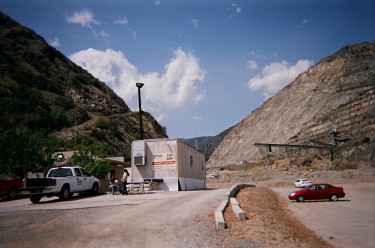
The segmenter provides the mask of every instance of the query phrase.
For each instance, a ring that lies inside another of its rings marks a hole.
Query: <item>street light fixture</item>
[[[141,101],[141,95],[140,90],[143,86],[145,84],[137,82],[139,83],[136,83],[136,85],[138,89],[138,100],[139,110],[139,114],[140,130],[140,139],[143,140],[143,133],[142,118]]]

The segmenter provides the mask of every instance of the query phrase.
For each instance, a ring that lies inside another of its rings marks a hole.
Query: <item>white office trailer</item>
[[[189,190],[204,189],[206,177],[205,158],[204,154],[187,144],[177,139],[155,139],[132,141],[132,177],[133,181],[152,181],[157,183],[153,184],[153,189],[170,191]]]

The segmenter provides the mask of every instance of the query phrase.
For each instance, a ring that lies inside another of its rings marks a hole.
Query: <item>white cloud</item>
[[[264,88],[263,96],[267,99],[272,96],[285,86],[294,80],[298,75],[306,70],[313,65],[313,62],[308,60],[300,60],[294,65],[293,65],[284,61],[280,63],[276,62],[266,66],[262,69],[261,73],[256,76],[252,78],[248,81],[248,86],[250,90],[257,90],[261,88]]]
[[[160,5],[160,1],[158,0],[159,1],[155,1],[155,5]]]
[[[67,23],[79,24],[85,27],[91,27],[91,24],[95,24],[98,25],[101,23],[94,19],[94,15],[93,14],[90,10],[86,9],[83,10],[79,12],[74,12],[72,16],[69,16],[65,19],[69,22]]]
[[[60,47],[61,46],[60,42],[58,38],[54,38],[54,39],[50,41],[49,45],[52,45],[50,46],[57,48],[55,47]]]
[[[129,20],[125,17],[122,19],[120,19],[113,22],[116,24],[117,24],[125,26],[128,31],[132,34],[135,39],[137,35],[136,32],[135,32],[128,26],[129,22]]]
[[[69,58],[74,62],[88,71],[97,78],[106,83],[122,97],[127,101],[130,101],[132,97],[138,93],[134,90],[136,82],[140,81],[141,77],[138,75],[137,68],[131,64],[129,62],[125,57],[122,52],[109,49],[102,51],[90,48],[89,49],[72,54]]]
[[[70,59],[88,71],[93,75],[102,81],[107,83],[114,91],[128,103],[132,98],[137,96],[137,91],[135,85],[136,82],[141,82],[145,85],[142,89],[142,99],[146,101],[146,104],[150,104],[171,109],[180,107],[189,102],[197,102],[201,100],[206,93],[198,90],[198,82],[203,82],[206,73],[205,69],[201,68],[197,57],[191,53],[186,53],[180,47],[173,52],[173,57],[165,67],[164,73],[160,75],[156,72],[152,72],[145,74],[138,73],[137,68],[129,62],[122,52],[109,49],[105,51],[101,51],[90,48],[90,49],[78,52],[70,56]]]
[[[249,60],[246,65],[246,69],[250,70],[254,70],[258,68],[256,61],[250,60]]]
[[[252,51],[247,54],[250,55],[254,58],[261,58],[262,56],[256,52],[254,51]]]
[[[125,17],[122,19],[117,20],[113,23],[123,25],[127,25],[129,22],[127,18]]]
[[[296,25],[297,28],[301,28],[307,25],[309,24],[307,23],[309,23],[307,19],[303,19],[301,22]]]
[[[192,19],[191,22],[191,23],[196,29],[198,26],[198,19]]]
[[[161,114],[155,118],[159,123],[165,120],[169,120],[169,119],[168,115],[164,114]]]
[[[241,7],[237,4],[236,3],[232,3],[232,6],[231,11],[233,12],[230,16],[231,18],[235,16],[240,14],[242,11]]]
[[[202,120],[203,118],[204,117],[194,115],[192,118],[194,120]]]
[[[109,37],[110,35],[104,31],[102,30],[99,34],[99,36],[104,37]]]
[[[203,81],[206,73],[206,70],[200,67],[198,58],[192,54],[184,52],[181,48],[174,51],[174,56],[166,66],[165,64],[165,73],[159,76],[158,73],[153,72],[143,76],[141,80],[147,85],[147,92],[145,89],[145,97],[150,101],[165,107],[171,108],[183,106],[186,103],[191,101],[196,102],[200,101],[204,95],[204,92],[199,92],[197,88],[197,83]]]

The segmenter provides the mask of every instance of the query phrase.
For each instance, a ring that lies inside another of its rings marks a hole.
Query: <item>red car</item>
[[[345,197],[345,193],[342,187],[336,187],[332,185],[328,184],[313,184],[309,186],[308,186],[303,190],[293,192],[289,194],[289,199],[291,200],[295,200],[298,202],[302,202],[306,200],[315,200],[328,199],[331,201],[337,201],[339,197],[340,198],[341,198]]]

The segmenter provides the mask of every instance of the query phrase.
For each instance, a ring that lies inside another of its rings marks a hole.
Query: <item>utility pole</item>
[[[142,117],[141,100],[141,93],[140,89],[142,88],[144,84],[142,83],[136,83],[136,85],[138,89],[138,98],[139,114],[140,130],[140,140],[143,140],[143,132]]]

